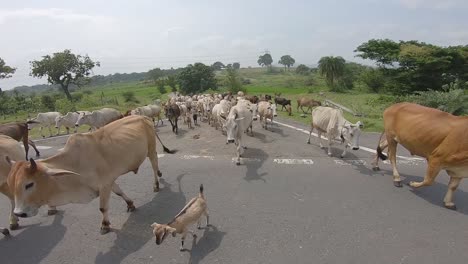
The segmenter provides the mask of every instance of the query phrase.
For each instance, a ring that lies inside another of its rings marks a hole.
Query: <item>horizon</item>
[[[205,0],[194,3],[186,1],[174,1],[170,3],[143,0],[131,2],[117,1],[111,4],[86,0],[79,3],[55,1],[43,1],[39,2],[28,0],[21,3],[5,2],[0,10],[0,33],[8,41],[0,42],[0,56],[9,65],[18,69],[12,78],[1,80],[0,87],[5,90],[24,85],[28,86],[47,83],[46,79],[31,78],[29,61],[39,59],[43,56],[68,49],[77,54],[87,54],[94,60],[101,61],[101,66],[94,69],[95,75],[106,75],[120,73],[145,72],[154,68],[177,68],[198,62],[210,65],[218,60],[225,64],[239,62],[242,68],[257,67],[258,56],[269,50],[276,65],[280,56],[288,54],[295,58],[297,64],[315,65],[322,56],[342,56],[347,61],[370,65],[374,63],[356,58],[354,52],[357,46],[370,39],[415,40],[441,46],[468,45],[468,18],[465,14],[468,10],[468,2],[460,0],[449,0],[442,2],[434,0],[361,0],[320,2],[303,0],[289,1],[250,1],[240,0],[235,3],[222,3]]]

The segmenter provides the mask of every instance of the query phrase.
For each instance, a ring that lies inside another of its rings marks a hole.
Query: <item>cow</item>
[[[248,107],[248,103],[238,102],[239,103],[232,107],[227,118],[221,116],[221,118],[225,119],[225,123],[224,127],[227,133],[227,144],[233,143],[237,146],[236,157],[236,165],[240,165],[240,159],[242,155],[244,147],[242,144],[242,136],[247,129],[252,125],[252,113]]]
[[[57,128],[57,135],[59,135],[61,126],[63,125],[66,129],[68,134],[71,127],[74,127],[74,133],[78,133],[77,132],[78,127],[76,126],[75,125],[79,118],[80,114],[89,114],[92,112],[86,111],[79,111],[75,112],[68,112],[66,115],[57,117],[56,120],[55,128]]]
[[[49,137],[52,137],[52,132],[51,127],[55,125],[56,121],[56,118],[62,115],[58,112],[46,112],[44,113],[40,113],[34,118],[26,122],[28,125],[28,129],[31,129],[37,126],[40,126],[40,133],[43,138],[45,138],[44,134],[43,133],[43,127],[47,127],[49,131]]]
[[[35,144],[32,140],[30,140],[28,136],[29,136],[28,124],[24,123],[18,123],[13,123],[1,124],[0,127],[0,134],[8,136],[12,138],[17,141],[22,141],[24,146],[25,152],[26,160],[28,160],[29,145],[31,145],[35,151],[36,153],[36,157],[40,157],[40,153]]]
[[[163,176],[159,169],[156,148],[156,137],[162,143],[165,152],[174,153],[164,146],[155,131],[154,125],[149,118],[141,116],[129,116],[113,122],[94,132],[82,134],[74,134],[69,137],[63,151],[51,157],[41,160],[20,161],[16,162],[9,158],[6,159],[12,167],[8,179],[8,184],[12,190],[15,202],[14,214],[19,217],[31,217],[37,214],[39,208],[47,202],[51,206],[57,206],[72,203],[88,203],[99,196],[100,200],[100,210],[103,216],[101,228],[101,233],[104,234],[110,231],[110,224],[108,214],[110,195],[111,191],[124,199],[127,205],[127,211],[133,211],[135,207],[132,200],[123,192],[115,181],[118,177],[129,172],[137,173],[139,168],[147,157],[152,165],[154,180],[153,192],[159,192],[159,177]]]
[[[290,107],[291,103],[291,100],[285,99],[287,98],[280,97],[281,94],[275,94],[274,100],[275,104],[283,106],[282,107],[281,111],[282,109],[283,111],[285,107],[289,105]]]
[[[403,146],[413,155],[419,156],[427,159],[428,165],[424,179],[420,182],[410,182],[409,185],[414,188],[432,185],[441,170],[445,170],[450,177],[448,185],[448,190],[443,200],[445,208],[456,210],[456,206],[453,200],[453,195],[462,179],[468,177],[468,140],[466,133],[468,130],[468,117],[460,117],[435,109],[411,103],[399,103],[391,106],[386,109],[383,114],[384,126],[384,132],[381,136],[385,135],[385,139],[383,139],[377,148],[378,157],[384,160],[388,157],[381,152],[388,146],[388,156],[392,165],[393,171],[393,182],[396,187],[402,187],[400,176],[396,166],[396,150],[398,143]],[[377,158],[373,163],[375,169],[378,169]]]
[[[307,106],[307,112],[316,106],[320,106],[322,105],[321,102],[317,101],[313,100],[315,99],[304,97],[302,97],[297,100],[297,112],[299,112],[299,106],[305,115],[306,113],[303,108],[305,106]]]
[[[267,119],[270,119],[272,124],[273,122],[273,117],[275,117],[277,116],[276,109],[276,105],[266,101],[262,101],[258,103],[258,112],[260,119],[260,123],[262,123],[262,127],[267,130]]]
[[[346,151],[349,145],[352,150],[359,150],[359,139],[363,125],[361,120],[354,124],[344,118],[342,110],[329,107],[325,107],[319,106],[312,111],[312,118],[311,127],[307,143],[310,144],[310,140],[313,129],[317,130],[320,146],[323,149],[321,134],[326,132],[328,140],[328,155],[331,156],[331,146],[335,138],[340,137],[342,142],[345,143],[344,152],[339,156],[342,158],[346,155]]]
[[[258,96],[254,95],[250,96],[245,96],[245,99],[250,101],[253,104],[257,104],[259,101],[260,100]]]
[[[156,124],[156,127],[159,123],[160,120],[163,125],[163,120],[162,120],[160,115],[161,113],[161,107],[157,105],[146,105],[148,106],[143,106],[135,108],[134,110],[130,111],[130,115],[141,115],[146,116],[152,119],[154,123],[156,116],[158,119],[158,120]]]
[[[9,226],[11,230],[15,230],[19,228],[18,217],[14,215],[14,211],[15,203],[13,194],[10,187],[7,182],[8,175],[10,171],[10,165],[7,160],[7,156],[9,160],[10,159],[21,160],[26,153],[20,146],[17,141],[17,140],[6,135],[0,135],[0,192],[4,194],[9,199],[11,204],[10,219],[10,224]],[[57,213],[56,207],[49,206],[48,215],[52,215]],[[0,228],[1,232],[6,235],[9,235],[8,229],[4,229]]]
[[[165,106],[165,112],[166,116],[171,124],[172,128],[172,131],[176,134],[178,134],[178,124],[177,124],[179,116],[182,114],[178,105],[174,103],[175,104],[169,104]]]
[[[92,130],[96,130],[116,120],[123,118],[123,116],[118,110],[111,108],[102,108],[104,109],[96,110],[88,114],[82,113],[75,124],[76,128],[77,127],[81,125],[86,124],[90,126]]]
[[[291,105],[286,105],[286,111],[287,111],[289,116],[292,116],[292,112]]]

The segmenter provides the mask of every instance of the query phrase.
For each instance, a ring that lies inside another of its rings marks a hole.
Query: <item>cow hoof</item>
[[[393,182],[394,186],[399,188],[403,187],[402,184],[402,182],[400,181],[395,181]]]
[[[127,212],[133,212],[137,209],[136,208],[132,203],[131,205],[127,205]]]
[[[311,144],[310,141],[307,141],[307,144]]]
[[[380,171],[380,168],[378,167],[373,167],[372,170],[375,171]]]
[[[343,159],[345,157],[342,155],[340,155],[340,158]]]
[[[19,228],[19,224],[17,223],[15,224],[10,224],[10,226],[9,226],[11,230],[17,230]]]
[[[333,155],[330,153],[326,154],[330,157]]]
[[[453,211],[457,210],[457,208],[455,204],[451,205],[445,205],[446,208],[450,210],[455,210]]]
[[[159,187],[155,186],[153,188],[154,193],[155,192],[159,192]]]
[[[5,236],[10,236],[10,233],[8,229],[4,228],[5,229],[1,229],[1,233]]]
[[[100,234],[103,235],[104,235],[110,232],[111,230],[110,226],[102,226],[100,230]]]
[[[38,153],[37,152],[36,157],[40,157],[40,153]]]
[[[162,177],[162,175],[161,171],[158,170],[157,175],[160,177]]]
[[[237,160],[236,165],[240,165],[241,164],[239,160],[238,162]]]
[[[48,215],[51,216],[57,214],[58,210],[55,210],[51,209],[53,210],[48,210]]]

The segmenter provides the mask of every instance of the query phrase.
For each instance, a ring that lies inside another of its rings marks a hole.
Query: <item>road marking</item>
[[[397,164],[410,165],[420,165],[422,162],[423,164],[423,160],[397,160]],[[383,161],[384,164],[390,164],[392,163],[388,160]]]
[[[202,158],[207,159],[214,160],[214,156],[208,156],[192,155],[185,155],[181,156],[181,159],[189,160],[191,159],[195,159]]]
[[[334,160],[335,164],[343,166],[354,165],[366,165],[366,161],[364,160]]]
[[[302,164],[306,165],[310,165],[314,164],[313,160],[309,159],[274,159],[273,162],[280,164],[297,165]]]
[[[53,147],[47,146],[36,146],[38,150],[45,150],[50,149]],[[24,148],[24,146],[22,145],[20,146]]]
[[[291,125],[276,121],[274,121],[272,122],[298,131],[299,131],[308,135],[309,135],[309,131],[305,129],[299,128]],[[409,160],[423,160],[425,159],[414,157],[397,156],[397,157],[402,159]],[[376,154],[376,151],[370,148],[362,146],[360,146],[360,149],[371,153]],[[314,133],[312,133],[313,136],[318,137],[318,134]],[[322,137],[328,140],[325,136]]]
[[[261,159],[257,158],[240,158],[240,161],[243,162],[258,162],[262,161]],[[232,158],[232,161],[235,162],[237,161],[237,158]]]

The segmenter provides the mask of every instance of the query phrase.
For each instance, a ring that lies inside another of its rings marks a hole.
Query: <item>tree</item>
[[[178,91],[177,90],[177,86],[176,88],[177,82],[175,75],[171,75],[169,76],[168,76],[166,80],[166,84],[171,87],[171,91],[174,92]]]
[[[280,59],[278,63],[284,65],[284,66],[286,70],[286,66],[289,70],[290,67],[294,65],[295,61],[296,60],[289,55],[283,55]]]
[[[55,100],[49,95],[42,95],[41,98],[41,103],[43,107],[44,107],[46,111],[55,111]]]
[[[155,68],[149,71],[148,72],[148,77],[151,81],[152,79],[154,83],[157,84],[158,80],[164,76],[164,72],[159,68]]]
[[[368,70],[363,72],[359,77],[359,78],[371,91],[376,93],[380,91],[381,91],[385,84],[385,79],[383,73],[378,69],[370,69]]]
[[[235,94],[240,91],[246,92],[245,91],[242,86],[241,80],[239,79],[238,72],[234,67],[229,67],[227,68],[226,69],[226,77],[225,81],[227,86],[228,86],[228,91],[232,92],[232,94]]]
[[[43,60],[33,61],[30,62],[32,69],[30,76],[41,78],[47,75],[47,79],[50,84],[58,84],[65,94],[68,100],[72,101],[72,97],[69,91],[69,85],[73,84],[79,87],[89,82],[89,76],[92,72],[92,69],[96,66],[100,66],[99,62],[91,60],[88,55],[83,56],[74,54],[69,50],[63,50],[65,51],[55,53],[51,56],[49,55],[43,56]]]
[[[336,81],[342,77],[344,77],[343,76],[345,72],[345,60],[341,57],[340,56],[336,57],[330,56],[326,56],[328,57],[322,57],[319,61],[318,66],[320,75],[325,76],[325,77],[327,84],[332,91],[336,91],[338,87],[336,85]]]
[[[177,81],[179,85],[179,91],[183,94],[194,94],[202,92],[208,89],[217,89],[217,85],[213,68],[202,63],[196,63],[193,65],[191,64],[181,70],[177,77]]]
[[[257,61],[259,65],[263,67],[265,66],[269,67],[271,66],[273,61],[272,57],[269,53],[265,53],[264,55],[259,56],[259,57],[258,61]]]
[[[238,62],[234,62],[232,65],[232,67],[236,70],[240,69],[240,63]]]
[[[1,58],[0,59],[0,79],[3,79],[11,77],[13,73],[14,74],[16,70],[17,69],[6,65],[5,61]]]
[[[303,64],[300,64],[296,69],[296,73],[302,75],[308,75],[310,72],[310,68]]]
[[[222,62],[218,61],[214,63],[213,63],[211,67],[216,71],[216,70],[220,70],[224,68],[225,68],[225,66]]]
[[[159,94],[165,94],[167,91],[165,87],[165,81],[166,80],[161,79],[157,80],[158,91],[161,93]]]

